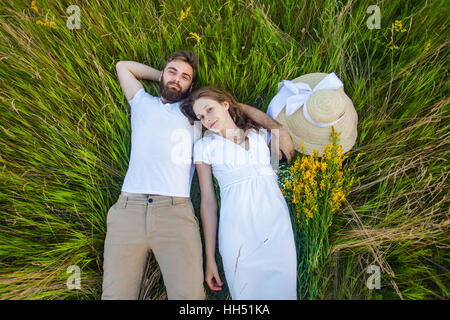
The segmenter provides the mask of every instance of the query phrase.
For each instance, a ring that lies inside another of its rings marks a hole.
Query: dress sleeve
[[[204,140],[205,139],[200,139],[195,143],[194,148],[193,157],[194,163],[202,162],[207,164],[211,164],[211,163],[208,150],[207,145]]]
[[[267,146],[270,142],[271,138],[271,132],[270,132],[266,129],[265,128],[261,128],[259,134],[260,132],[260,134],[264,139],[266,143]]]

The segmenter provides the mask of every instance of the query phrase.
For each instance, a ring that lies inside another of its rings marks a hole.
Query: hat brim
[[[305,117],[303,113],[302,107],[289,116],[286,116],[286,108],[284,107],[275,119],[287,128],[293,140],[295,149],[306,154],[312,154],[315,149],[321,157],[324,147],[330,143],[331,126],[325,127],[319,127],[309,122]],[[338,141],[342,146],[344,153],[350,150],[355,144],[357,137],[357,128],[358,116],[351,100],[345,93],[342,87],[336,90],[344,101],[344,106],[345,114],[343,118],[332,126],[339,134]],[[313,88],[328,74],[324,73],[312,73],[296,78],[291,82],[304,82],[309,84]],[[301,149],[302,141],[304,144],[304,150]]]

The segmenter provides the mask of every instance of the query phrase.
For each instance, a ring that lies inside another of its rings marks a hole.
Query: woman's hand
[[[214,259],[210,259],[212,260],[207,260],[206,265],[205,276],[205,280],[211,290],[215,291],[219,291],[222,289],[221,287],[223,284],[219,276],[217,265]]]

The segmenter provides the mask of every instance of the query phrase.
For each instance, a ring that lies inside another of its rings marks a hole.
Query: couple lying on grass
[[[279,141],[279,158],[282,151],[290,163],[294,152],[294,144],[287,130],[260,110],[237,102],[232,95],[218,88],[205,87],[191,93],[198,63],[197,57],[190,52],[176,51],[169,57],[162,71],[131,61],[119,61],[116,66],[119,82],[131,109],[131,151],[129,165],[118,200],[109,210],[107,216],[107,231],[104,250],[104,270],[102,299],[137,299],[148,254],[154,254],[160,268],[169,299],[205,299],[204,280],[213,291],[221,290],[223,286],[215,259],[216,237],[218,228],[218,244],[227,283],[232,299],[297,299],[297,266],[296,251],[288,207],[277,183],[277,177],[271,165],[269,146],[272,141]],[[190,190],[194,169],[198,172],[201,194],[200,212],[205,242],[206,267],[204,272],[201,240],[198,223],[190,198]],[[138,79],[159,81],[160,98],[147,93]],[[217,179],[220,187],[220,223],[217,229],[218,208],[212,175]]]

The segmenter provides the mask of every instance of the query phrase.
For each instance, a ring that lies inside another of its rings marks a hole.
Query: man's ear
[[[194,82],[192,82],[190,86],[188,91],[189,93],[189,95],[192,91],[194,84]]]

